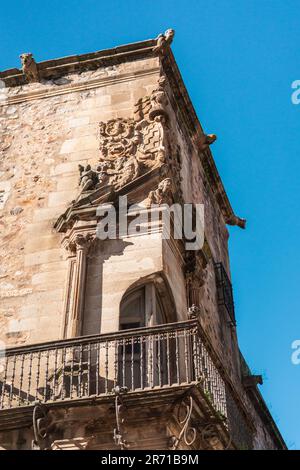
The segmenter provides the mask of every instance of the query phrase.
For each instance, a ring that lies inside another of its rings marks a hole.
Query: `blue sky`
[[[234,227],[230,229],[231,263],[240,346],[254,372],[263,374],[265,381],[261,389],[275,419],[289,447],[295,449],[300,449],[300,408],[299,403],[300,367],[291,364],[291,342],[300,338],[300,293],[299,282],[300,258],[298,245],[300,222],[299,176],[300,172],[299,144],[300,128],[300,107],[291,103],[291,83],[300,77],[299,33],[300,29],[299,0],[204,0],[174,1],[94,0],[41,2],[37,0],[16,0],[1,4],[0,23],[0,70],[19,66],[19,53],[32,52],[38,61],[99,50],[117,45],[151,38],[171,27],[176,30],[173,50],[187,87],[203,127],[209,133],[216,133],[219,137],[212,149],[219,170],[236,213],[248,220],[246,232]]]

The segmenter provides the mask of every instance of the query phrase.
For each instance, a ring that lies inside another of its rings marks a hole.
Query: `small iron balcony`
[[[217,290],[218,304],[226,309],[227,313],[229,316],[231,324],[234,325],[236,324],[235,315],[234,302],[233,297],[232,286],[228,276],[224,268],[222,263],[215,263],[216,281],[217,286]]]

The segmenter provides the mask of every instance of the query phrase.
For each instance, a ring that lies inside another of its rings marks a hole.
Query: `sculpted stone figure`
[[[80,175],[79,184],[82,189],[83,192],[86,191],[94,189],[99,183],[99,173],[96,171],[92,170],[91,165],[87,165],[86,167],[79,165],[79,169]]]
[[[97,169],[98,175],[99,185],[104,185],[102,184],[108,183],[111,172],[111,162],[107,161],[108,162],[102,162],[98,165]]]
[[[201,287],[205,284],[207,275],[207,267],[210,255],[207,251],[205,244],[202,249],[198,251],[186,251],[185,256],[185,269],[186,289],[189,306],[189,318],[197,318],[200,312],[199,305],[200,307]]]
[[[82,192],[89,191],[99,188],[105,185],[113,185],[116,190],[122,187],[140,175],[140,163],[133,157],[127,157],[123,156],[116,159],[113,164],[111,161],[101,161],[98,165],[96,169],[94,169],[89,165],[85,166],[79,165],[79,170],[80,174],[79,183]]]
[[[140,175],[140,165],[134,156],[128,158],[126,157],[120,157],[115,163],[114,170],[111,174],[113,175],[110,181],[116,189],[120,188],[132,181]]]
[[[39,76],[38,72],[37,65],[33,57],[32,53],[24,53],[20,55],[20,57],[22,65],[22,70],[28,82],[34,82],[39,81]]]
[[[164,203],[168,204],[172,204],[173,200],[172,195],[172,182],[170,178],[166,178],[160,182],[156,190],[150,192],[148,198],[148,207],[152,204],[156,204],[160,205]]]
[[[155,45],[152,51],[160,54],[164,54],[171,44],[174,36],[176,32],[172,29],[168,29],[164,34],[160,34],[157,38],[157,42],[156,47]]]
[[[151,93],[150,100],[151,108],[149,112],[149,119],[154,120],[161,121],[162,117],[166,120],[168,116],[166,111],[167,99],[165,91],[166,80],[165,77],[160,77],[158,83],[158,87]]]

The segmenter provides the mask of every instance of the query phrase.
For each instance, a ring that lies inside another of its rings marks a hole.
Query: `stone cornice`
[[[101,67],[105,67],[126,62],[146,58],[149,54],[153,55],[152,49],[156,42],[153,38],[152,40],[144,41],[121,46],[92,53],[64,57],[59,59],[50,60],[37,63],[38,70],[40,79],[55,79],[70,73],[75,73],[81,71],[95,70]],[[5,85],[8,87],[20,86],[26,84],[26,80],[22,70],[15,68],[0,72],[0,80],[4,81]]]
[[[125,82],[158,73],[160,68],[154,67],[146,71],[144,70],[136,71],[134,74],[130,73],[126,73],[108,77],[101,77],[92,79],[88,79],[81,83],[74,83],[67,85],[61,85],[54,88],[50,86],[38,90],[34,90],[22,93],[9,97],[4,103],[0,103],[0,105],[5,106],[33,100],[46,98],[77,92],[98,88],[113,84]]]

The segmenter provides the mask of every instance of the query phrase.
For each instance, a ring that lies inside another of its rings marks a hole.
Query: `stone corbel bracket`
[[[261,385],[263,384],[263,380],[262,375],[247,375],[249,376],[244,376],[242,380],[243,386],[247,389],[251,388],[255,388],[257,385]]]

